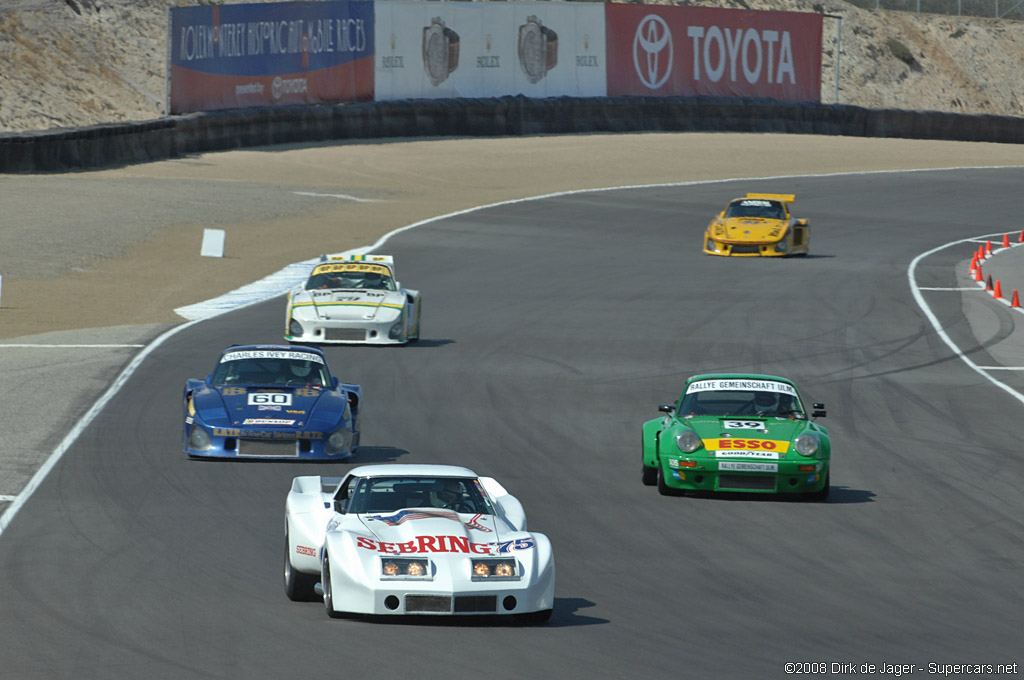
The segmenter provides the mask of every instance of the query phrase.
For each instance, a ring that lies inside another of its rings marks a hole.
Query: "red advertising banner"
[[[608,3],[606,7],[607,82],[608,96],[712,96],[769,98],[797,102],[821,102],[821,78],[822,15],[813,13],[753,11],[699,7],[616,4]]]

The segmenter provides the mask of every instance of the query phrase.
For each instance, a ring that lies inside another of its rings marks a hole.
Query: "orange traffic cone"
[[[985,248],[985,251],[986,257],[992,253],[992,247],[991,240],[987,240]]]
[[[988,292],[993,290],[993,282],[992,277],[990,274],[987,278],[986,282],[985,291]]]
[[[1015,308],[1019,308],[1021,306],[1020,303],[1017,289],[1015,289],[1012,296],[1011,307]]]
[[[972,258],[969,269],[969,273],[973,275],[975,272],[978,265],[977,255],[975,254]]]
[[[1000,281],[996,280],[994,287],[993,293],[993,297],[997,299],[1001,299],[1003,297],[1002,294]]]
[[[982,268],[980,264],[979,264],[975,271],[975,276],[974,281],[978,282],[983,281],[983,277]]]
[[[1024,230],[1022,230],[1019,237],[1018,242],[1024,243]]]
[[[1003,235],[1002,248],[1006,248],[1010,247],[1009,241],[1009,237],[1008,233]]]

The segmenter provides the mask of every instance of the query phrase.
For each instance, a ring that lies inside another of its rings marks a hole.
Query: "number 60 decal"
[[[292,405],[292,393],[248,393],[248,405],[267,405],[288,406]]]

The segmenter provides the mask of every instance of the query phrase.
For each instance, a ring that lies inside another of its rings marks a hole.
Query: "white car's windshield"
[[[395,291],[396,287],[394,279],[389,275],[377,272],[352,271],[316,272],[308,279],[305,288],[309,290],[330,290],[334,289],[351,290],[380,290]]]
[[[450,510],[459,513],[494,514],[492,506],[483,492],[478,480],[470,478],[436,477],[387,477],[360,480],[350,498],[347,512],[360,514],[391,513],[408,508],[434,508]]]

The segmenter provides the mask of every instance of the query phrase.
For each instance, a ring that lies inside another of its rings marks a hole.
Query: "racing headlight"
[[[298,321],[293,318],[289,324],[289,333],[294,336],[300,336],[304,334],[304,330],[302,326]]]
[[[190,450],[203,451],[210,449],[212,445],[211,436],[201,426],[194,425],[189,435],[188,446]]]
[[[420,579],[431,579],[429,560],[421,558],[401,558],[385,557],[381,559],[381,572],[382,578]]]
[[[399,320],[394,324],[391,327],[388,334],[389,339],[398,339],[401,335],[404,323],[400,317]]]
[[[326,444],[326,453],[330,454],[338,454],[346,452],[350,447],[352,439],[352,433],[347,429],[341,429],[331,434],[328,438]]]
[[[701,445],[701,439],[693,430],[685,430],[676,436],[676,442],[679,449],[685,453],[691,453],[697,450]]]
[[[515,559],[506,558],[502,559],[476,559],[472,560],[472,580],[476,581],[485,580],[505,580],[518,578],[516,563]]]
[[[797,437],[794,444],[798,453],[805,456],[811,456],[816,454],[819,449],[819,442],[817,437],[809,433],[803,433]]]
[[[788,248],[788,244],[785,240],[781,240],[775,244],[776,251],[781,252],[786,252]]]

